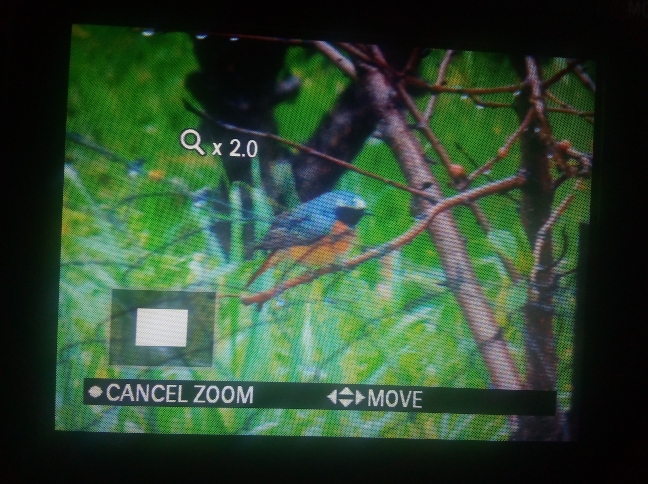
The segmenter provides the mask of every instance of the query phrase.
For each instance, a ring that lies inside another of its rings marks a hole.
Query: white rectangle
[[[136,320],[136,346],[175,347],[186,347],[187,343],[188,310],[180,309],[160,309],[138,308]]]

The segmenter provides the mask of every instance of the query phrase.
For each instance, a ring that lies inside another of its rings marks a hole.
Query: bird
[[[291,260],[304,265],[321,266],[331,264],[338,258],[349,251],[355,238],[355,227],[366,213],[366,201],[358,195],[347,191],[331,191],[298,206],[295,209],[278,214],[260,243],[253,249],[271,251],[264,262],[248,281],[246,288],[250,286],[258,277],[270,268],[285,260]]]

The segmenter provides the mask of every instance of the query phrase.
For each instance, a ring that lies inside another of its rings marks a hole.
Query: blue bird
[[[271,252],[259,269],[253,274],[246,286],[250,286],[262,273],[284,260],[291,260],[301,264],[319,266],[331,264],[340,256],[348,252],[355,238],[355,227],[365,214],[366,202],[359,196],[353,193],[344,191],[331,191],[298,206],[294,210],[281,213],[276,216],[268,231],[255,250],[267,250]]]

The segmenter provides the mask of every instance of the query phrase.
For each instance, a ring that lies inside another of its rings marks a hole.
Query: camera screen
[[[55,426],[56,430],[129,433],[357,437],[459,440],[573,440],[574,329],[590,212],[596,70],[593,60],[380,44],[74,24],[71,34],[61,245]]]

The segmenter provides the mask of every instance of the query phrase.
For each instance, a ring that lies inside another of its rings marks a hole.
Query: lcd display
[[[56,384],[56,430],[129,433],[357,437],[463,440],[572,440],[574,343],[577,285],[582,270],[589,217],[594,128],[595,62],[588,60],[404,46],[261,37],[203,32],[164,32],[138,28],[74,25],[72,31],[65,159]]]

